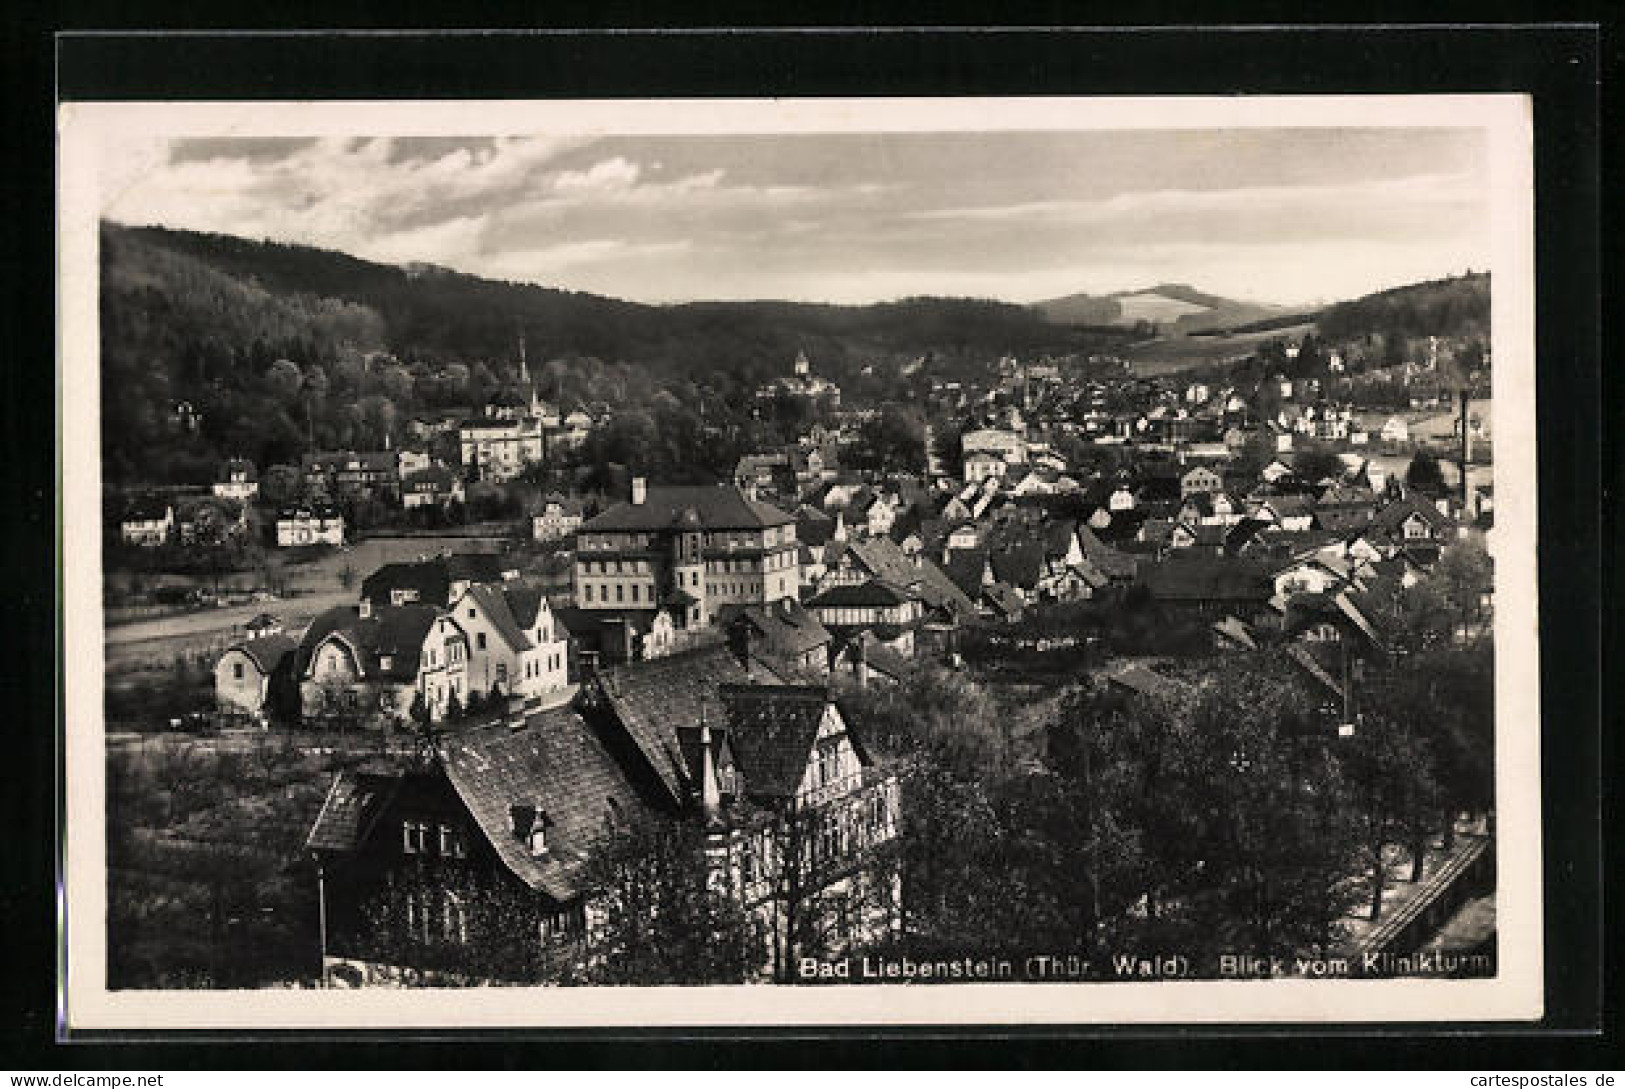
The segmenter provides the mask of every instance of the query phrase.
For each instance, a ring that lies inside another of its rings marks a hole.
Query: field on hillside
[[[1315,327],[1311,322],[1268,331],[1225,335],[1197,335],[1163,338],[1130,346],[1121,353],[1124,359],[1132,365],[1137,376],[1153,376],[1237,360],[1252,354],[1258,346],[1275,338],[1295,342]]]
[[[1138,294],[1119,296],[1117,300],[1120,307],[1120,321],[1131,324],[1141,321],[1156,323],[1170,323],[1190,314],[1206,313],[1210,308],[1179,299],[1170,298],[1151,291]]]

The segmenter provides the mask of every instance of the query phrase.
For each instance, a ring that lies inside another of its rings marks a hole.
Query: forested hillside
[[[1400,287],[1330,306],[1317,319],[1320,335],[1329,342],[1353,342],[1375,336],[1408,338],[1435,335],[1443,338],[1488,340],[1490,329],[1490,274],[1470,273],[1464,276]]]
[[[569,405],[597,401],[625,408],[665,405],[722,426],[749,416],[754,388],[785,371],[799,350],[852,394],[877,400],[896,394],[900,364],[927,355],[939,373],[980,366],[1002,354],[1096,350],[1106,334],[1054,326],[1026,307],[984,300],[920,298],[864,307],[758,302],[655,306],[469,276],[421,265],[408,269],[363,261],[340,253],[226,236],[102,225],[102,321],[104,461],[110,481],[203,482],[225,456],[248,456],[262,465],[291,461],[305,445],[366,447],[381,442],[403,415],[440,407],[475,407],[513,381],[520,334],[544,395]],[[175,414],[183,401],[200,416],[195,429]]]

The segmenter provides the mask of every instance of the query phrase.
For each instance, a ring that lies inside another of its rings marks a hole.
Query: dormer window
[[[393,669],[393,656],[388,654],[380,655],[379,662],[380,668],[385,671]]]
[[[510,812],[513,834],[520,843],[525,845],[533,856],[539,856],[548,852],[547,830],[551,823],[545,811],[536,806],[522,803],[511,805]]]

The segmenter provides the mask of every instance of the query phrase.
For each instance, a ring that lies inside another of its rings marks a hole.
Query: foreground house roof
[[[488,727],[450,736],[442,743],[441,762],[451,784],[506,867],[529,886],[562,903],[579,893],[578,879],[592,849],[615,830],[641,819],[649,811],[622,769],[579,715],[565,707],[529,715],[523,728]],[[513,831],[513,806],[534,806],[536,820],[546,822],[547,851],[535,856]]]
[[[699,724],[708,704],[715,715],[719,689],[723,684],[762,681],[777,683],[786,678],[755,658],[748,669],[730,647],[718,645],[606,669],[598,673],[598,686],[611,710],[673,800],[682,801],[687,795],[688,773],[678,736],[678,726]]]

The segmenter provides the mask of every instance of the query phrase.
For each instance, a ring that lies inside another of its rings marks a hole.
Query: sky
[[[1490,267],[1489,202],[1483,133],[1475,129],[1253,129],[1180,130],[591,136],[220,138],[160,139],[103,163],[103,215],[124,224],[154,224],[313,245],[388,263],[426,262],[478,275],[650,302],[766,298],[858,303],[921,295],[977,296],[1027,303],[1078,292],[1106,293],[1177,281],[1232,298],[1290,306],[1342,299],[1397,285]]]

